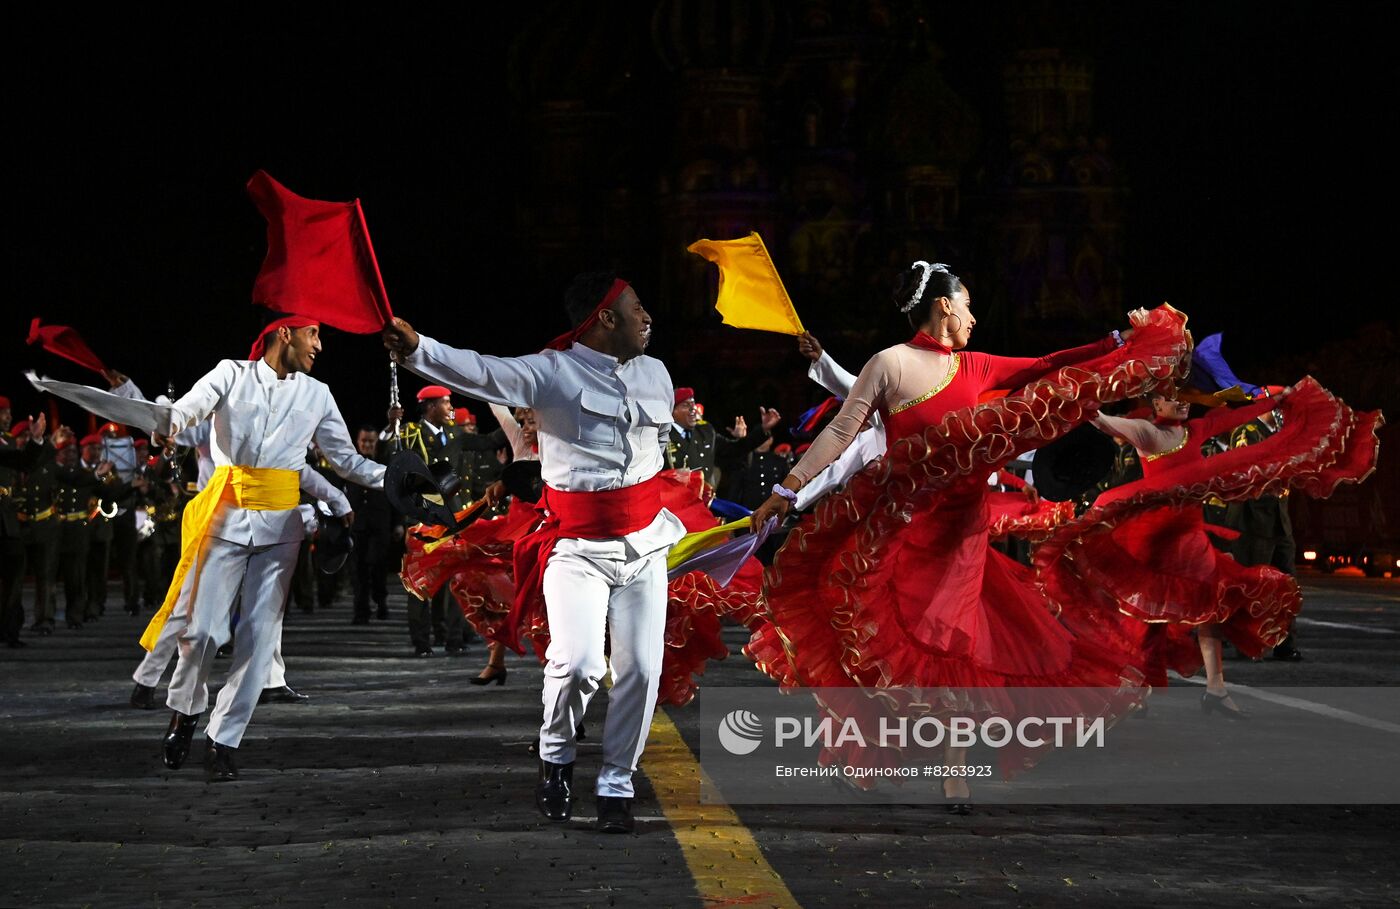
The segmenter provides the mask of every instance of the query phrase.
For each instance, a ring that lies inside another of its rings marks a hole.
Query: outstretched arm
[[[514,358],[488,357],[471,350],[453,348],[419,334],[404,320],[396,318],[383,332],[384,344],[409,369],[417,374],[489,403],[508,405],[536,406],[540,390],[548,385],[553,373],[553,358],[538,354]]]

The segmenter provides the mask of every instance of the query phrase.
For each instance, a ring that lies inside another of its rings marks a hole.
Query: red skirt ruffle
[[[486,641],[506,643],[515,640],[528,642],[543,663],[549,642],[548,617],[542,597],[533,599],[517,618],[517,628],[509,628],[514,595],[513,543],[532,529],[539,516],[532,505],[516,501],[506,516],[470,525],[463,532],[427,552],[423,541],[409,535],[401,576],[406,590],[423,600],[433,597],[445,584],[457,600],[467,620]],[[694,571],[669,583],[665,636],[666,645],[658,703],[685,704],[694,696],[696,681],[708,660],[724,658],[728,652],[721,635],[721,616],[730,616],[741,622],[749,621],[758,610],[761,567],[751,559],[726,589],[717,588],[709,577]],[[663,505],[691,531],[707,529],[719,523],[706,506],[710,494],[699,471],[663,472]]]
[[[1232,502],[1294,489],[1315,497],[1329,496],[1340,482],[1360,482],[1374,469],[1380,413],[1357,413],[1308,377],[1279,403],[1283,418],[1280,430],[1262,442],[1229,450],[1202,460],[1189,460],[1103,494],[1090,510],[1056,530],[1033,555],[1039,582],[1067,625],[1078,631],[1142,648],[1144,667],[1152,684],[1165,684],[1167,668],[1189,676],[1202,666],[1199,652],[1189,630],[1205,623],[1221,625],[1222,634],[1246,655],[1255,656],[1282,641],[1302,603],[1295,579],[1267,566],[1242,566],[1210,545],[1200,506],[1209,496]]]

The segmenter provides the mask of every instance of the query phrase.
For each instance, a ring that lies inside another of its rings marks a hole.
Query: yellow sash
[[[223,503],[250,510],[288,510],[296,508],[299,503],[299,472],[293,470],[223,465],[217,467],[207,486],[187,504],[182,517],[181,556],[163,604],[151,620],[140,640],[141,646],[148,651],[152,650],[166,621],[172,612],[185,579],[195,562],[211,524]]]

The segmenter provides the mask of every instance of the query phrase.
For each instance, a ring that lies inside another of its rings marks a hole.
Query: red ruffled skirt
[[[1242,566],[1210,544],[1201,508],[1211,495],[1230,502],[1294,490],[1324,498],[1340,483],[1361,481],[1374,469],[1380,413],[1357,413],[1308,377],[1280,402],[1281,430],[1263,441],[1202,459],[1189,459],[1107,492],[1080,517],[1058,528],[1033,554],[1039,582],[1069,628],[1121,646],[1137,646],[1150,683],[1164,686],[1168,668],[1188,677],[1203,665],[1192,631],[1197,625],[1214,624],[1243,653],[1252,657],[1282,641],[1302,603],[1295,579],[1268,566]]]
[[[1055,618],[1031,571],[988,546],[993,520],[986,477],[1022,452],[1044,446],[1089,419],[1101,404],[1137,395],[1177,375],[1191,346],[1181,314],[1165,306],[1120,350],[1085,366],[1066,367],[1012,395],[942,415],[938,423],[890,445],[887,455],[853,478],[843,493],[826,498],[792,533],[765,576],[766,621],[756,622],[747,651],[760,668],[784,686],[866,688],[871,709],[887,709],[894,688],[921,689],[919,698],[952,709],[993,716],[1036,711],[1053,715],[1118,718],[1142,698],[1142,676],[1127,650],[1073,634]],[[829,752],[824,759],[874,764],[902,762],[903,756],[867,747],[858,754]],[[1021,696],[1002,699],[993,689],[1048,689],[1032,706]],[[1003,751],[1003,773],[1031,764],[1030,754]]]

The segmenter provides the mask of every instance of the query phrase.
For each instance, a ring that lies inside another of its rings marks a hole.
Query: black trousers
[[[113,540],[111,545],[109,565],[114,565],[121,579],[124,606],[130,611],[134,611],[139,604],[140,582],[137,560],[138,536],[135,524],[135,514],[129,511],[113,519]]]
[[[464,645],[463,632],[465,620],[460,607],[445,585],[431,601],[423,601],[411,596],[408,599],[408,622],[411,641],[415,649],[430,648],[432,641],[432,622],[434,607],[441,609],[444,621],[444,645],[449,651],[461,649]]]
[[[387,603],[387,586],[386,582],[388,546],[388,533],[382,529],[354,533],[353,570],[354,596],[354,618],[359,619],[369,619],[369,604],[372,599],[379,611],[383,612]]]
[[[64,521],[59,528],[58,557],[50,570],[50,578],[61,578],[64,594],[66,621],[71,624],[81,623],[86,617],[86,564],[91,533],[86,521]]]
[[[5,534],[0,537],[0,634],[6,642],[18,641],[25,616],[22,599],[22,584],[26,569],[26,551],[20,536]]]
[[[24,541],[28,568],[35,581],[35,600],[34,604],[35,624],[40,622],[53,623],[55,612],[53,578],[57,564],[60,529],[58,520],[52,517],[46,520],[27,524],[21,531],[21,537]]]
[[[86,620],[95,618],[104,613],[109,576],[109,564],[113,532],[111,526],[91,525],[85,565]]]

